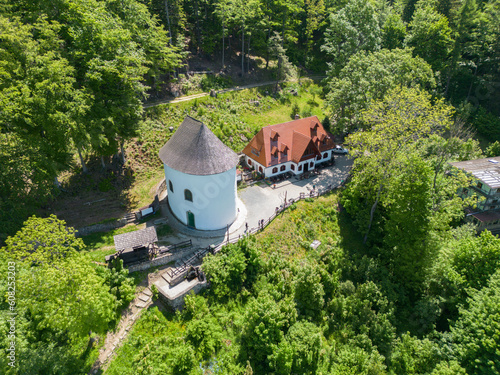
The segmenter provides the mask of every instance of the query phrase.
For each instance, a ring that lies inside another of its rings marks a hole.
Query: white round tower
[[[159,156],[164,164],[168,196],[168,202],[170,209],[177,219],[187,226],[201,230],[215,230],[225,228],[233,223],[237,215],[236,167],[238,163],[238,155],[226,146],[202,123],[190,117],[186,117],[175,133],[159,152]]]

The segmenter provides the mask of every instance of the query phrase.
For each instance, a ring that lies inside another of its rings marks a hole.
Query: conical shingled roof
[[[174,134],[166,144],[160,149],[159,156],[163,163],[172,168],[183,173],[195,175],[209,175],[222,173],[235,167],[239,161],[237,154],[225,145],[201,122],[187,116]]]

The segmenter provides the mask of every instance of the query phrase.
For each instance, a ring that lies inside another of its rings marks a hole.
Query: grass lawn
[[[260,245],[263,252],[269,254],[274,252],[278,252],[288,258],[302,258],[306,256],[307,252],[310,248],[310,244],[315,240],[320,240],[323,246],[334,246],[339,244],[341,239],[337,208],[338,197],[338,193],[331,193],[324,196],[301,201],[293,205],[281,214],[268,226],[266,230],[257,235],[257,240]]]

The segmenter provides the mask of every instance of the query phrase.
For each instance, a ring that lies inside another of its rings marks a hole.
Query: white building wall
[[[195,228],[201,230],[215,230],[224,228],[233,223],[237,215],[237,206],[236,167],[220,174],[203,176],[193,175],[183,173],[164,165],[165,169],[165,174],[168,192],[168,202],[171,210],[176,217],[187,226],[187,211],[193,212],[195,219]],[[186,188],[192,192],[193,202],[185,200],[184,191]],[[174,192],[170,191],[169,182],[170,180],[173,186]]]

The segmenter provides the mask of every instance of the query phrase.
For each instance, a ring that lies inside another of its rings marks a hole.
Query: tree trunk
[[[250,47],[251,33],[250,33],[248,38],[247,53],[247,74],[250,70]]]
[[[222,69],[224,69],[225,65],[224,56],[225,58],[224,52],[225,54],[225,29],[224,24],[223,22],[222,29],[222,40],[223,44],[222,51]]]
[[[197,54],[199,54],[200,50],[201,38],[200,34],[199,21],[199,14],[198,1],[195,1],[195,11],[196,21],[195,25],[196,29],[197,49]]]
[[[267,40],[266,58],[266,65],[265,69],[267,70],[269,65],[270,54],[269,43],[271,32],[271,27],[269,24]]]
[[[168,26],[169,36],[170,45],[172,45],[172,37],[171,26],[169,14],[168,1],[169,0],[165,0],[165,7],[167,19]]]
[[[466,102],[469,102],[469,100],[473,85],[475,78],[477,74],[477,70],[478,70],[477,64],[476,63],[475,71],[472,79],[471,82],[468,93],[466,100]]]
[[[124,164],[125,166],[126,160],[124,148],[124,142],[122,139],[120,143],[120,147],[122,159],[123,166]]]
[[[83,173],[88,173],[88,169],[82,155],[81,151],[81,147],[79,145],[77,148],[79,156],[81,162],[82,168]]]
[[[56,175],[54,178],[54,183],[55,187],[59,190],[61,189],[60,182],[59,183],[58,178]]]
[[[242,72],[242,77],[244,73],[244,34],[245,36],[244,29],[244,23],[242,26],[242,47],[241,54],[242,60],[241,64]]]
[[[102,168],[105,169],[106,167],[104,160],[104,158],[105,157],[101,156],[101,160]]]
[[[383,185],[381,184],[380,183],[379,188],[377,194],[376,199],[373,205],[372,206],[370,213],[370,218],[368,228],[366,233],[364,237],[363,243],[366,244],[371,227],[373,222],[374,214],[378,204],[380,198],[381,192]]]

